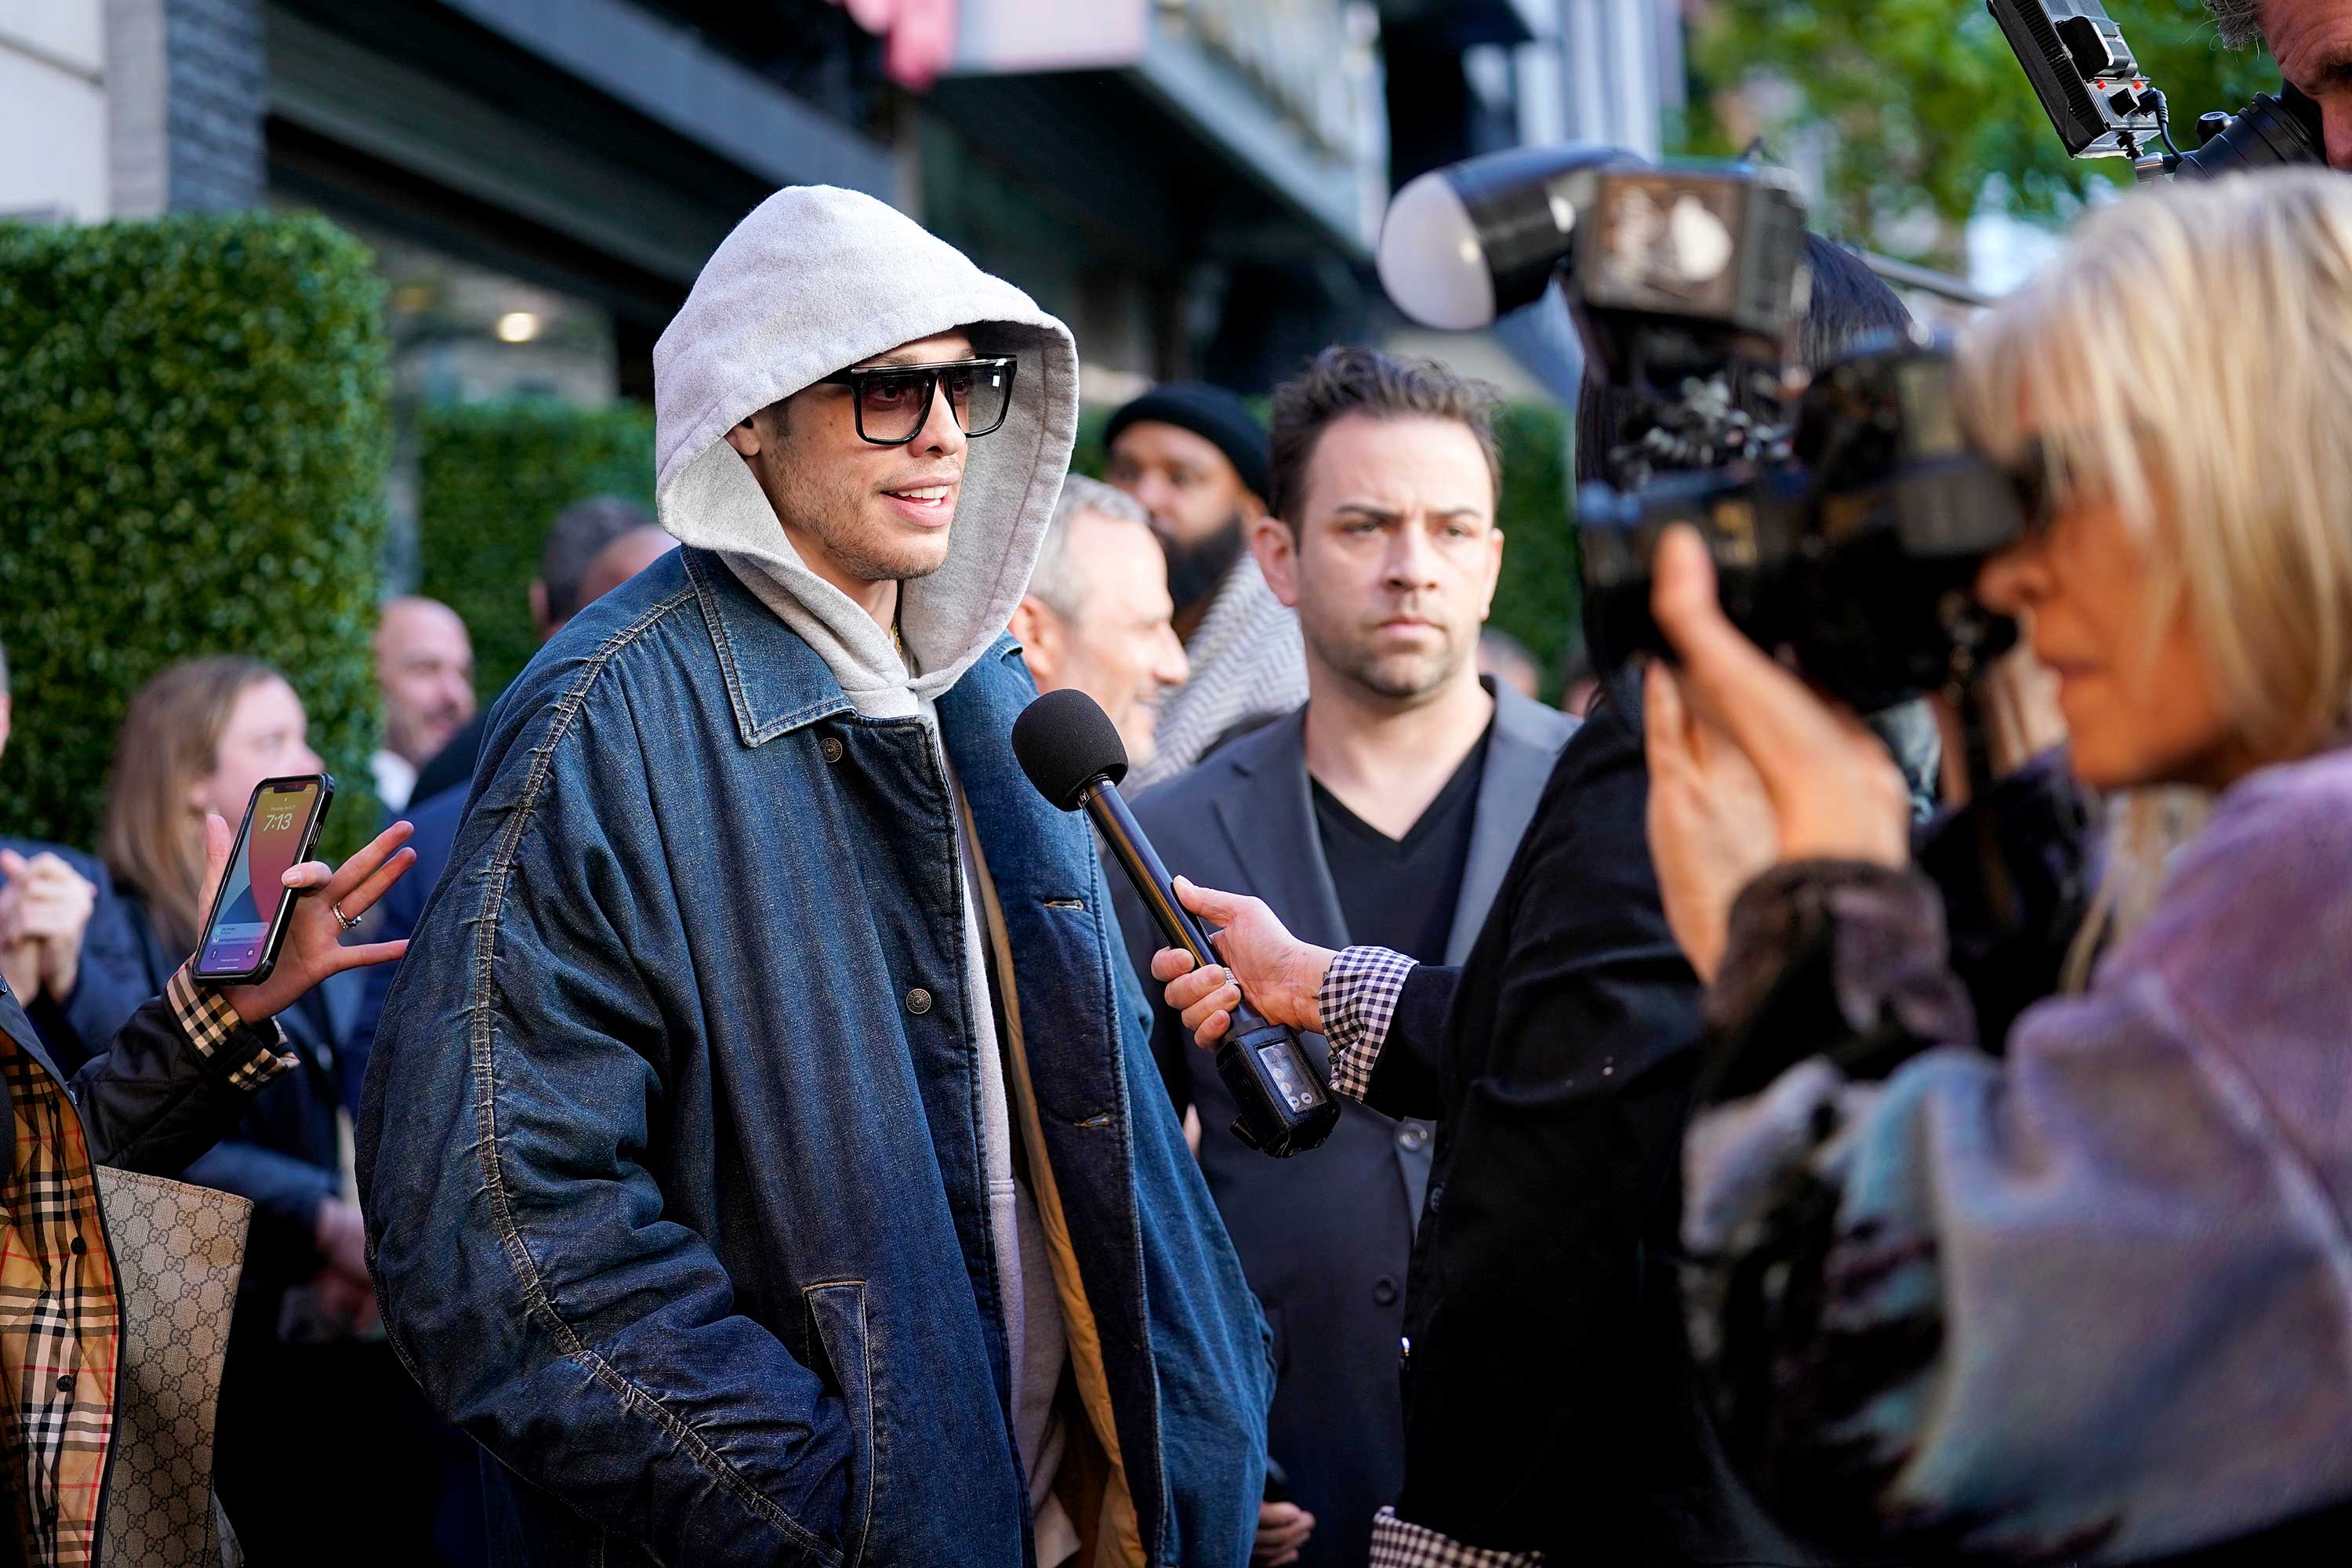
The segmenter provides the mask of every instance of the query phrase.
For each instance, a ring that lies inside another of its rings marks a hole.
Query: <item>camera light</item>
[[[1492,323],[1496,314],[1493,280],[1476,228],[1459,194],[1442,170],[1421,174],[1397,192],[1384,217],[1377,250],[1376,269],[1389,298],[1411,319],[1429,328],[1455,331],[1475,330]]]
[[[1420,325],[1441,330],[1476,330],[1538,299],[1567,256],[1581,213],[1602,170],[1647,167],[1645,161],[1620,149],[1591,144],[1511,148],[1433,171],[1408,182],[1392,198],[1381,226],[1375,265],[1383,288],[1398,309]]]
[[[511,343],[518,343],[530,341],[538,336],[541,329],[541,320],[535,313],[517,310],[500,315],[496,324],[496,334],[501,341]]]

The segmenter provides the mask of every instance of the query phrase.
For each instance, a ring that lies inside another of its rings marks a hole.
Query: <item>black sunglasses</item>
[[[2065,467],[2058,452],[2037,435],[2025,437],[2015,458],[2005,470],[2016,493],[2028,533],[2046,531],[2054,515],[2059,493],[2065,483]]]
[[[817,379],[815,384],[847,386],[853,393],[857,435],[870,445],[898,446],[913,441],[927,422],[937,394],[943,389],[958,426],[969,438],[995,432],[1006,417],[1017,361],[1008,355],[920,364],[890,364],[852,367]]]

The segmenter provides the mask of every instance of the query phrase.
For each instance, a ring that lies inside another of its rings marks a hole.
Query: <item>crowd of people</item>
[[[429,598],[387,601],[376,634],[383,831],[344,866],[298,865],[286,957],[258,985],[205,985],[189,963],[256,784],[321,768],[288,676],[240,656],[174,663],[131,699],[92,851],[0,837],[0,1050],[15,1130],[0,1282],[9,1563],[92,1563],[108,1495],[117,1289],[93,1166],[171,1174],[253,1205],[219,1390],[213,1482],[245,1562],[1061,1564],[2242,1563],[2321,1560],[2352,1539],[2352,185],[2310,170],[2164,188],[2095,214],[2044,275],[1969,326],[1957,351],[1968,441],[2013,478],[2030,524],[1975,584],[2030,644],[1985,677],[2000,779],[1970,799],[1950,694],[1850,713],[1725,617],[1709,553],[1685,530],[1658,544],[1653,607],[1674,659],[1548,672],[1486,622],[1507,559],[1493,389],[1430,360],[1335,345],[1273,391],[1269,416],[1203,383],[1162,384],[1111,414],[1104,480],[1070,474],[1077,354],[1063,324],[882,203],[822,188],[779,192],[722,243],[656,350],[657,509],[593,497],[551,519],[526,615],[543,647],[504,693],[478,694],[465,622]],[[1013,762],[1009,727],[1037,690],[1087,692],[1124,742],[1134,813],[1216,940],[1216,963],[1166,947],[1142,897]],[[1323,1146],[1282,1161],[1244,1145],[1215,1052],[1241,1001],[1298,1032],[1342,1110]],[[1849,252],[1813,239],[1801,357],[1815,371],[1909,316]],[[1592,378],[1579,411],[1578,477],[1608,479],[1623,395]]]

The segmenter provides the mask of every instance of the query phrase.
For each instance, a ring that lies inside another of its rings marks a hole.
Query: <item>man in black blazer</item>
[[[1306,940],[1330,946],[1375,942],[1435,963],[1459,963],[1472,944],[1573,721],[1477,676],[1474,654],[1500,566],[1491,392],[1427,362],[1334,348],[1274,395],[1274,515],[1257,524],[1251,542],[1269,585],[1300,617],[1311,693],[1306,707],[1220,747],[1193,770],[1139,797],[1134,809],[1165,860],[1193,879],[1261,896]],[[1396,1501],[1402,1477],[1403,1427],[1397,1377],[1407,1266],[1432,1165],[1430,1122],[1391,1120],[1350,1100],[1325,1146],[1288,1161],[1267,1160],[1226,1132],[1236,1110],[1212,1066],[1162,1005],[1154,1035],[1172,1097],[1199,1113],[1203,1172],[1275,1333],[1278,1376],[1268,1443],[1291,1493],[1262,1512],[1258,1562],[1362,1564],[1377,1510]],[[1129,894],[1120,921],[1147,988],[1154,928]],[[1318,1068],[1326,1064],[1323,1040],[1305,1041]]]

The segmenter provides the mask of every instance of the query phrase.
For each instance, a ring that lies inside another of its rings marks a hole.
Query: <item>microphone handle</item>
[[[1240,1141],[1274,1157],[1286,1157],[1320,1145],[1336,1124],[1339,1108],[1322,1085],[1294,1031],[1264,1018],[1244,997],[1231,1010],[1227,1037],[1217,1050],[1217,1068],[1240,1112],[1230,1129]],[[1187,951],[1199,965],[1220,963],[1204,926],[1176,899],[1171,876],[1115,785],[1105,775],[1087,785],[1081,799],[1092,821],[1135,888],[1168,944]]]

